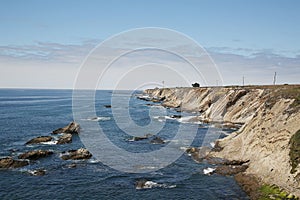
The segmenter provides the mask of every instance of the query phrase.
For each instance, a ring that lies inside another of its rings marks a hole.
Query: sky
[[[277,71],[277,84],[285,83],[294,84],[299,83],[300,71],[300,1],[296,0],[201,0],[151,0],[112,0],[108,1],[94,0],[42,0],[0,0],[0,88],[73,88],[81,68],[91,51],[102,42],[115,35],[134,29],[146,27],[157,27],[182,33],[193,40],[205,49],[209,54],[219,72],[221,77],[212,82],[207,83],[200,79],[201,85],[210,85],[217,84],[224,85],[241,84],[243,76],[246,84],[272,84],[274,72]],[[185,86],[184,83],[176,85],[177,75],[172,76],[165,70],[161,70],[159,80],[163,79],[167,86]],[[114,78],[107,77],[107,82],[98,88],[110,89],[114,87]],[[127,73],[122,66],[116,66],[113,72],[120,76]],[[149,71],[148,67],[144,72],[140,71],[136,76],[145,77]],[[132,83],[123,82],[125,88],[132,89]],[[160,72],[160,67],[154,66],[155,72]],[[187,80],[187,85],[197,79]],[[104,55],[110,57],[114,53]],[[162,82],[157,79],[153,82]]]

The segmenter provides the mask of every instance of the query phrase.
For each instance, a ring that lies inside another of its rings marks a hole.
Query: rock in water
[[[222,166],[218,166],[215,171],[215,173],[222,175],[233,175],[237,174],[241,172],[244,172],[248,167],[248,165],[224,165]]]
[[[27,152],[24,153],[19,155],[18,158],[20,159],[24,159],[35,160],[48,156],[53,154],[53,152],[48,150],[36,150]]]
[[[52,132],[53,134],[66,133],[74,134],[78,134],[80,130],[80,126],[79,124],[75,122],[71,122],[70,124],[62,128],[57,129]]]
[[[193,160],[197,162],[201,162],[202,160],[206,158],[206,157],[209,153],[212,150],[208,147],[204,146],[202,147],[198,147],[200,148],[194,147],[190,147],[186,149],[186,153],[191,156]]]
[[[70,159],[75,160],[88,159],[92,157],[92,155],[88,150],[84,148],[81,148],[77,150],[70,150],[66,152],[63,152],[61,158],[64,160],[68,160]]]
[[[171,115],[170,117],[174,119],[179,119],[183,116],[179,115]]]
[[[38,170],[29,171],[30,174],[34,176],[42,176],[46,174],[46,170],[42,169],[36,169]]]
[[[64,133],[60,138],[59,136],[59,140],[58,138],[57,144],[62,144],[71,143],[72,141],[72,134],[68,133]]]
[[[15,160],[11,157],[4,157],[6,158],[1,158],[0,161],[0,169],[16,168],[17,168],[25,166],[29,164],[29,162],[25,160]]]
[[[152,188],[158,186],[158,184],[152,181],[148,181],[148,180],[143,179],[141,180],[136,181],[136,185],[135,183],[136,189],[147,189]]]
[[[159,137],[156,136],[156,137],[151,140],[150,143],[153,144],[163,144],[166,142],[164,140]]]
[[[25,145],[34,144],[38,144],[44,142],[48,142],[52,140],[54,138],[50,136],[40,136],[35,138],[34,138],[25,143]]]
[[[130,141],[136,141],[145,140],[151,137],[153,135],[149,133],[144,136],[137,136],[133,137]]]

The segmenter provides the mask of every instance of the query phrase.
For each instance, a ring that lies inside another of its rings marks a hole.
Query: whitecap
[[[176,121],[180,123],[184,123],[197,124],[202,124],[202,123],[198,118],[198,116],[186,116],[178,118],[177,117],[169,116],[154,116],[153,118],[161,122],[164,122],[166,120],[172,120]]]
[[[46,172],[46,170],[42,169],[38,170],[27,170],[27,174],[28,173],[31,175],[35,176],[44,175]]]
[[[211,175],[215,170],[214,168],[207,167],[209,168],[203,169],[203,173],[207,175]]]
[[[102,161],[95,159],[92,159],[88,160],[88,163],[100,163]]]
[[[184,116],[186,117],[182,117],[176,120],[179,122],[184,123],[190,123],[201,124],[201,122],[199,121],[197,116]]]
[[[159,121],[160,122],[164,122],[166,120],[166,116],[153,116],[153,119],[155,119]]]
[[[110,117],[91,117],[93,118],[89,118],[86,120],[93,121],[107,121],[111,119]]]
[[[175,185],[160,184],[153,181],[147,181],[141,186],[137,186],[136,189],[144,189],[159,188],[157,187],[162,188],[174,188],[177,186]]]
[[[56,143],[59,141],[49,141],[47,142],[41,142],[41,144],[52,145],[58,144]]]

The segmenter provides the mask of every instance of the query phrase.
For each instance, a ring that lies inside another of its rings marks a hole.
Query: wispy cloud
[[[87,40],[77,44],[64,44],[45,42],[37,42],[33,45],[13,46],[0,46],[0,87],[8,87],[12,86],[17,87],[34,87],[37,85],[40,87],[50,87],[54,88],[67,87],[72,87],[78,70],[80,65],[91,50],[99,44],[100,40]],[[246,80],[246,84],[271,84],[273,75],[275,71],[278,73],[278,83],[299,83],[300,71],[300,55],[292,57],[277,53],[270,49],[264,49],[260,50],[245,48],[211,47],[206,49],[208,53],[216,64],[224,81],[224,84],[241,84],[243,75]],[[137,64],[144,64],[141,62],[150,62],[159,60],[166,61],[169,66],[177,67],[179,73],[191,73],[192,78],[192,72],[187,72],[182,63],[172,58],[176,57],[161,53],[148,51],[150,54],[142,52],[136,52],[123,58],[116,63],[112,69],[108,80],[113,81],[111,77],[120,76],[127,72],[126,70]],[[120,49],[108,48],[105,55],[108,60],[112,58],[116,51],[121,51]],[[208,60],[204,60],[199,63],[201,69],[205,72],[205,66],[210,67]],[[185,53],[189,47],[178,45],[175,49],[179,52]],[[166,77],[166,83],[170,74],[161,72],[159,79]],[[176,79],[170,77],[170,82],[179,83]],[[192,57],[204,55],[189,55]],[[139,77],[141,79],[144,75],[141,73]],[[32,80],[32,73],[36,78]],[[213,80],[211,82],[215,83],[217,81]],[[153,77],[157,76],[154,72]]]
[[[36,44],[31,45],[15,46],[9,45],[11,46],[0,46],[0,57],[8,59],[25,60],[33,60],[46,62],[61,63],[77,63],[82,61],[83,57],[87,55],[92,48],[97,44],[95,40],[87,41],[80,44],[64,44],[54,43],[40,42],[36,42]]]

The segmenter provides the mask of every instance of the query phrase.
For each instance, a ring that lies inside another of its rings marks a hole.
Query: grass
[[[272,86],[268,86],[262,87],[264,86],[258,86],[258,88],[265,89],[265,94],[269,95],[268,96],[267,102],[270,108],[271,107],[278,101],[278,100],[283,98],[286,99],[295,99],[293,103],[290,106],[288,111],[286,112],[293,113],[294,113],[300,110],[300,85],[276,85]]]
[[[300,130],[298,130],[291,138],[289,142],[290,144],[290,152],[289,152],[291,167],[292,167],[291,172],[293,174],[297,171],[296,169],[300,162]]]
[[[278,200],[299,200],[299,198],[294,196],[294,195],[289,194],[275,185],[271,186],[272,185],[263,185],[259,190],[261,195],[259,199],[260,200],[271,200],[269,199]]]

